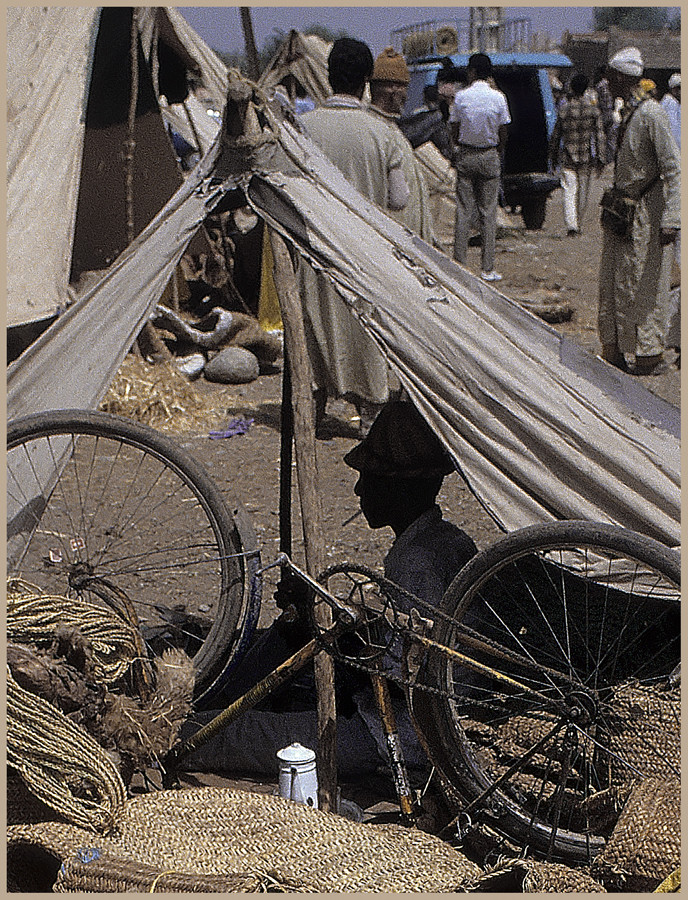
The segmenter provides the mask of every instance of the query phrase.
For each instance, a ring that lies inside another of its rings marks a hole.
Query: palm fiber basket
[[[640,892],[654,891],[680,864],[681,838],[681,792],[679,778],[659,779],[643,779],[633,788],[607,845],[594,862],[593,873],[613,890]]]
[[[116,811],[114,830],[104,836],[73,825],[52,821],[8,827],[8,886],[23,892],[243,892],[272,891],[333,893],[352,892],[467,892],[477,883],[482,869],[443,841],[418,830],[391,825],[359,824],[282,798],[224,788],[196,788],[183,790],[154,792],[132,798]]]

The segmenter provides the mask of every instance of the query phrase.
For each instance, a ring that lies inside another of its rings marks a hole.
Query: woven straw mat
[[[477,882],[482,869],[440,839],[412,828],[354,823],[342,817],[276,797],[221,788],[200,788],[177,791],[162,791],[134,797],[118,810],[116,830],[107,836],[97,835],[70,825],[53,822],[9,827],[8,874],[18,881],[14,868],[26,870],[26,857],[33,849],[58,856],[62,871],[53,889],[59,892],[135,890],[243,890],[278,889],[299,892],[464,892]]]
[[[496,866],[481,878],[478,887],[478,892],[557,893],[581,893],[606,892],[605,887],[598,882],[586,872],[571,868],[561,863],[545,862],[532,859],[501,859]]]
[[[662,780],[649,778],[642,780],[634,787],[605,849],[596,859],[593,866],[593,873],[613,889],[628,891],[652,891],[675,869],[680,865],[680,783],[677,778]]]

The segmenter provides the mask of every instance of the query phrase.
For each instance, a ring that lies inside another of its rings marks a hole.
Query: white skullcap
[[[623,74],[639,78],[643,75],[644,66],[640,51],[634,47],[626,47],[615,54],[608,64],[610,67]]]
[[[680,73],[675,73],[671,75],[668,84],[668,88],[681,87],[681,77]]]

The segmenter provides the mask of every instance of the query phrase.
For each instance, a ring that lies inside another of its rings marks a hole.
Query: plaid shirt
[[[576,167],[590,164],[594,159],[605,163],[605,135],[599,110],[582,98],[573,97],[560,109],[551,140],[551,150],[552,162],[556,167],[561,152],[563,167]]]

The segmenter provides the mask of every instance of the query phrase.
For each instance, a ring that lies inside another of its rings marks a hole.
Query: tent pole
[[[283,322],[286,363],[289,367],[291,385],[295,452],[304,541],[306,569],[310,575],[316,576],[323,570],[325,557],[322,523],[322,512],[316,461],[315,429],[312,396],[312,372],[307,352],[301,303],[295,273],[287,244],[278,233],[270,229],[274,277]],[[336,719],[333,659],[325,652],[319,652],[314,661],[317,697],[318,741],[319,807],[326,811],[336,811],[337,778],[336,757]],[[261,130],[251,102],[252,88],[247,84],[230,86],[225,114],[224,135],[230,147],[236,146],[239,138],[261,137]],[[328,626],[329,609],[323,610],[321,603],[317,609],[319,624]]]
[[[280,551],[290,556],[292,552],[292,517],[291,513],[293,441],[294,437],[291,382],[289,354],[285,346],[283,357],[282,392],[280,430],[280,483],[279,506],[279,543]]]
[[[292,394],[294,441],[305,550],[306,569],[314,578],[323,570],[325,557],[322,524],[322,511],[316,459],[315,431],[310,362],[307,354],[301,306],[295,274],[287,245],[278,233],[270,228],[270,237],[274,261],[274,278],[282,312],[286,358],[289,369]],[[314,659],[316,690],[317,694],[319,806],[326,811],[336,811],[337,774],[336,763],[336,718],[333,659],[327,652],[320,652]],[[319,605],[316,609],[319,624],[326,627],[331,623],[330,610]]]
[[[127,139],[125,143],[125,195],[127,244],[131,244],[136,237],[134,184],[136,143],[135,138],[135,131],[137,104],[139,89],[139,67],[138,44],[139,40],[138,11],[134,6],[132,13],[130,36],[130,73],[131,79],[127,129]],[[137,355],[144,358],[148,356],[160,359],[169,359],[171,354],[158,335],[150,322],[145,322],[132,348]]]
[[[248,73],[250,79],[254,81],[258,80],[260,73],[260,69],[251,17],[251,12],[250,7],[240,7],[240,14],[245,43]]]

